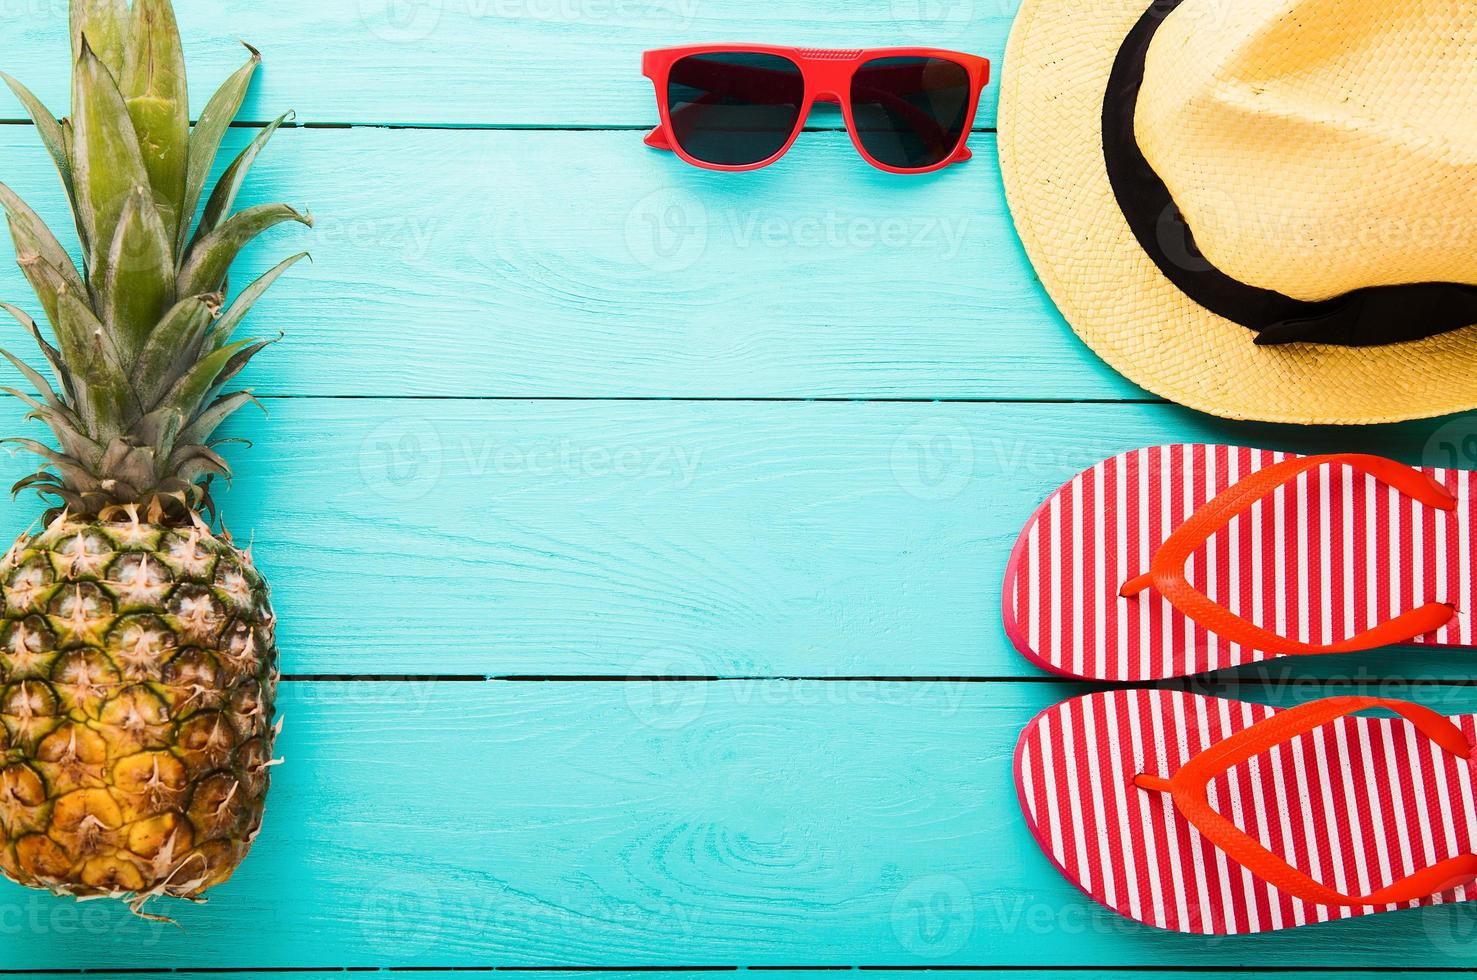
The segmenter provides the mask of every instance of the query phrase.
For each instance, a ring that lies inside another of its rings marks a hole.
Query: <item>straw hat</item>
[[[1477,4],[1470,0],[1110,0],[1024,0],[1005,58],[999,138],[1007,194],[1023,243],[1049,293],[1082,339],[1116,369],[1155,394],[1222,417],[1298,423],[1373,423],[1434,416],[1477,407],[1477,40]]]

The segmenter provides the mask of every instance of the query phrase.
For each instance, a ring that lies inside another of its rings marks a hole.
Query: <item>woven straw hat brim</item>
[[[1003,70],[999,130],[1001,162],[1008,202],[1022,241],[1046,289],[1076,333],[1112,367],[1153,394],[1204,412],[1233,419],[1305,424],[1374,424],[1432,417],[1477,408],[1477,329],[1469,327],[1415,342],[1361,349],[1316,345],[1257,347],[1252,330],[1206,311],[1170,282],[1141,248],[1121,212],[1109,182],[1102,146],[1102,109],[1107,80],[1123,40],[1147,9],[1149,0],[1024,0],[1008,44]]]

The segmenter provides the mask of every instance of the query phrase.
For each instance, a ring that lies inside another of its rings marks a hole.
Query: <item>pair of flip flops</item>
[[[1477,715],[1448,718],[1417,704],[1371,697],[1334,697],[1286,710],[1169,690],[1115,690],[1075,699],[1042,712],[1023,732],[1015,756],[1016,783],[1029,828],[1059,870],[1090,897],[1125,916],[1161,928],[1200,934],[1249,933],[1477,897]],[[1028,659],[1057,674],[1092,681],[1150,683],[1290,656],[1357,652],[1402,643],[1439,647],[1477,647],[1472,610],[1477,539],[1477,472],[1415,468],[1364,454],[1306,457],[1218,446],[1176,445],[1139,450],[1101,463],[1058,490],[1033,516],[1009,560],[1003,602],[1007,634]]]

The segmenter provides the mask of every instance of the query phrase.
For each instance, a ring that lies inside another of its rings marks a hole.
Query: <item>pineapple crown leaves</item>
[[[279,203],[233,210],[250,167],[290,113],[269,124],[226,169],[206,197],[206,185],[226,131],[240,110],[262,57],[248,44],[249,60],[219,88],[191,127],[182,47],[169,0],[72,0],[70,19],[73,57],[72,116],[59,120],[21,83],[0,71],[0,76],[33,121],[66,189],[76,229],[82,267],[32,209],[0,182],[0,208],[7,217],[18,263],[38,299],[55,341],[49,343],[31,317],[12,304],[0,304],[36,341],[60,390],[8,351],[0,351],[36,392],[0,388],[23,402],[55,435],[61,451],[28,439],[3,440],[41,456],[44,466],[13,489],[35,489],[78,517],[138,504],[153,517],[188,524],[200,510],[214,514],[208,486],[213,477],[230,478],[225,460],[211,448],[213,433],[232,413],[255,401],[247,391],[225,392],[225,387],[270,341],[230,339],[254,304],[304,253],[284,260],[229,301],[228,270],[243,249],[265,231],[288,221],[311,225],[311,217]]]

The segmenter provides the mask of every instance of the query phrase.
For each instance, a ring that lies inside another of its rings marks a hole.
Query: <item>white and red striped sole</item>
[[[1093,900],[1131,919],[1163,929],[1209,935],[1256,933],[1380,912],[1477,898],[1477,884],[1406,904],[1341,908],[1310,904],[1277,890],[1209,844],[1179,813],[1168,795],[1137,788],[1131,780],[1141,772],[1168,777],[1202,749],[1276,713],[1266,706],[1168,691],[1118,690],[1075,699],[1042,712],[1023,732],[1014,757],[1017,788],[1030,830],[1059,870]],[[1474,796],[1474,764],[1443,752],[1401,718],[1347,717],[1295,738],[1228,771],[1211,782],[1209,800],[1215,809],[1301,871],[1345,894],[1367,894],[1419,869],[1477,849],[1477,800]],[[1469,739],[1477,738],[1477,716],[1452,718]]]
[[[1241,479],[1291,455],[1225,446],[1173,445],[1138,450],[1110,459],[1079,475],[1045,501],[1022,533],[1008,565],[1002,601],[1007,633],[1024,656],[1053,673],[1090,680],[1141,682],[1185,676],[1276,658],[1279,652],[1253,650],[1221,638],[1190,621],[1153,590],[1128,599],[1118,595],[1122,584],[1146,570],[1161,543],[1194,512]],[[1187,565],[1188,580],[1220,605],[1282,636],[1320,645],[1337,642],[1427,602],[1451,602],[1460,612],[1451,624],[1414,642],[1443,647],[1477,647],[1472,615],[1477,471],[1424,469],[1459,499],[1455,513],[1431,509],[1350,468],[1326,464],[1274,493],[1208,540]]]

